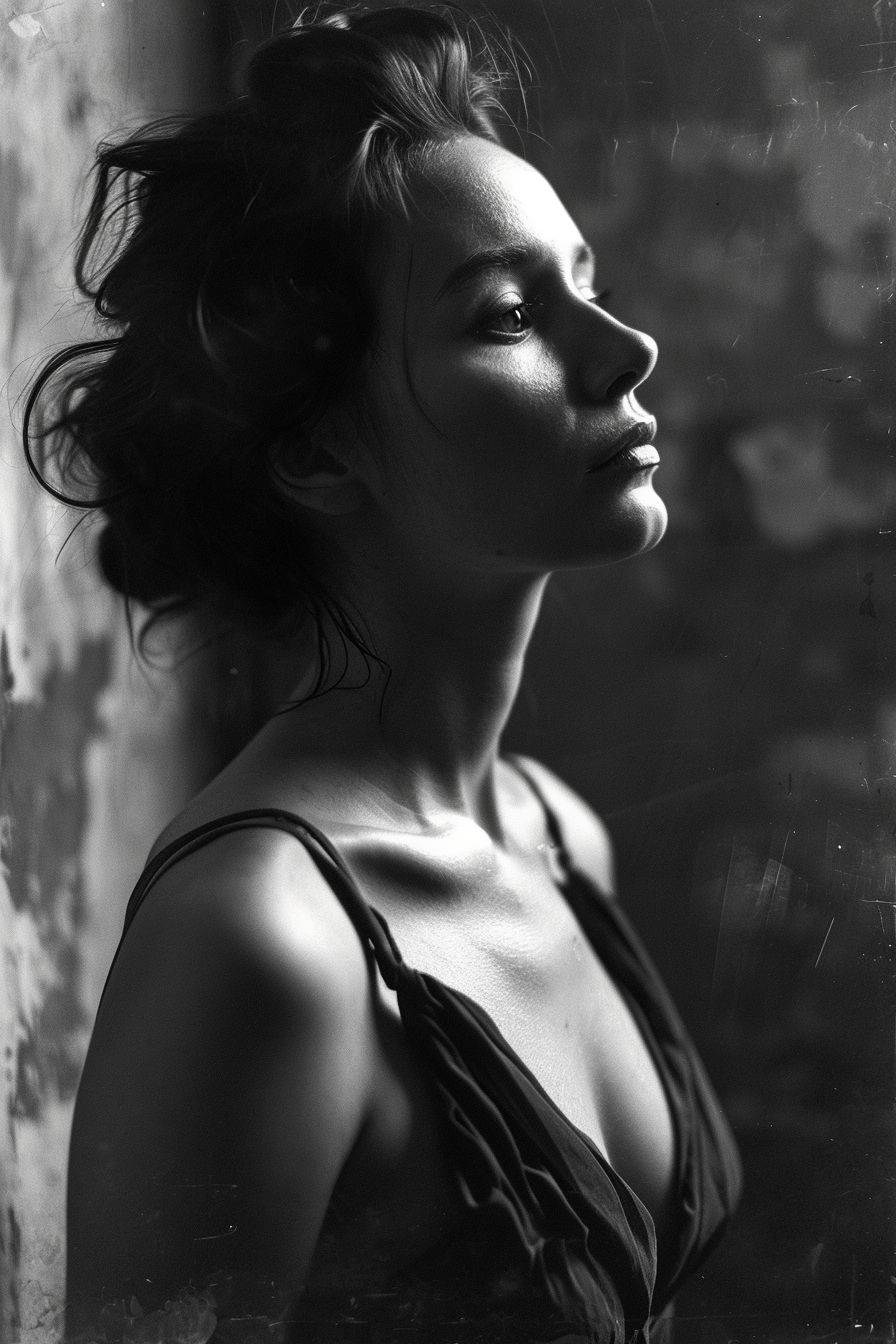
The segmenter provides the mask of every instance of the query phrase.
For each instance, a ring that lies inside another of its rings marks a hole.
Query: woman
[[[666,513],[652,486],[655,424],[635,396],[656,361],[655,343],[602,310],[590,250],[545,178],[499,143],[499,73],[449,13],[390,8],[301,23],[255,53],[242,95],[219,111],[104,147],[77,277],[110,326],[109,341],[58,356],[33,391],[29,417],[62,370],[61,409],[36,427],[45,478],[53,452],[67,479],[89,480],[107,521],[98,552],[107,580],[157,613],[190,608],[293,644],[297,683],[293,698],[165,830],[133,895],[81,1078],[70,1151],[68,1272],[71,1332],[106,1311],[109,1338],[202,1302],[218,1338],[254,1339],[249,1322],[282,1314],[288,1337],[303,1341],[645,1341],[678,1284],[716,1238],[737,1197],[738,1159],[707,1082],[657,979],[614,903],[608,836],[588,807],[541,765],[501,758],[498,748],[549,572],[635,556],[661,539]],[[126,221],[94,276],[91,256],[119,208]]]

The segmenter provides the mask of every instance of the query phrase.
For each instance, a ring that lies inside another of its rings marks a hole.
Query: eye
[[[486,333],[512,339],[524,336],[533,326],[534,314],[542,304],[531,300],[509,303],[495,309],[486,318],[482,325],[481,330]]]

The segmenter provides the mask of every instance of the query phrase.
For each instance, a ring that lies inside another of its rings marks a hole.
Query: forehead
[[[567,258],[582,243],[581,234],[551,186],[540,172],[511,152],[482,138],[465,136],[429,149],[423,166],[412,181],[412,201],[409,221],[402,221],[392,239],[386,268],[399,267],[411,289],[422,298],[435,296],[447,273],[478,252],[514,246]]]

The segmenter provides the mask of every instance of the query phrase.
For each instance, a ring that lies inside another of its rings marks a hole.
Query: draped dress
[[[700,1265],[723,1232],[740,1196],[741,1172],[736,1146],[698,1055],[643,945],[624,914],[569,857],[558,820],[535,781],[519,766],[541,802],[563,876],[558,885],[588,940],[619,990],[646,1044],[665,1092],[674,1126],[673,1221],[660,1249],[649,1210],[588,1136],[568,1120],[476,1000],[406,963],[384,917],[368,903],[347,863],[322,831],[294,813],[273,808],[254,808],[221,816],[180,835],[150,861],[130,896],[122,938],[154,882],[176,861],[226,833],[251,826],[287,830],[306,849],[348,915],[387,988],[395,991],[404,1033],[432,1094],[456,1196],[456,1215],[448,1233],[376,1291],[300,1295],[289,1313],[287,1339],[295,1344],[660,1344],[677,1287]]]

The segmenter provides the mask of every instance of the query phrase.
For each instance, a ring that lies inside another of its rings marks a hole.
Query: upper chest
[[[454,876],[457,898],[440,904],[437,915],[408,896],[384,862],[369,864],[362,875],[365,897],[384,916],[405,963],[474,1001],[492,1020],[498,1035],[482,1048],[505,1050],[533,1076],[551,1109],[590,1138],[611,1168],[636,1191],[660,1226],[668,1213],[675,1159],[674,1125],[657,1047],[631,987],[617,983],[599,945],[595,945],[557,885],[549,868],[540,859]],[[383,1069],[381,1138],[384,1153],[414,1159],[424,1150],[426,1089],[417,1090],[413,1054],[407,1050],[395,994],[379,985]],[[479,882],[479,899],[473,900],[463,883]]]

